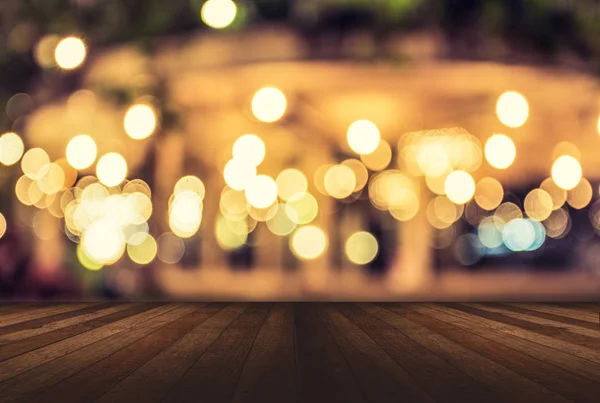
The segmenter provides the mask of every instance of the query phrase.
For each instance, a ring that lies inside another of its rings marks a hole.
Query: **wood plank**
[[[188,370],[180,380],[167,394],[164,399],[165,402],[196,402],[201,395],[203,402],[223,402],[231,400],[241,372],[254,341],[270,309],[270,304],[259,303],[254,304],[235,320],[199,358]]]
[[[20,312],[26,310],[34,310],[36,305],[39,307],[42,304],[34,302],[2,302],[0,305],[0,323],[3,316],[16,312]],[[57,305],[57,302],[51,305]],[[51,304],[43,304],[46,306]]]
[[[441,307],[436,304],[429,304],[423,305],[421,304],[413,308],[419,312],[426,314],[435,318],[473,332],[483,337],[505,345],[516,350],[582,376],[597,383],[600,382],[600,364],[530,341],[521,338],[513,335],[507,334],[471,320],[466,319],[458,315],[454,315],[455,311],[448,308]]]
[[[195,328],[174,344],[153,358],[111,389],[100,398],[97,402],[131,402],[138,401],[151,403],[161,401],[167,393],[204,352],[222,333],[227,327],[247,309],[248,304],[234,304],[225,308],[218,313]]]
[[[513,312],[530,315],[534,315],[538,317],[554,321],[584,328],[594,330],[597,334],[599,328],[598,323],[593,323],[575,318],[557,314],[555,313],[532,309],[529,305],[506,303],[504,303],[499,305],[505,309]]]
[[[435,354],[488,388],[505,401],[520,402],[530,402],[543,400],[549,402],[566,402],[566,399],[552,391],[491,360],[486,357],[427,328],[406,318],[412,311],[403,308],[395,304],[382,304],[386,309],[370,304],[361,304],[361,307],[371,314],[389,324],[416,342],[424,346]]]
[[[464,402],[467,395],[472,401],[487,402],[497,402],[502,401],[478,382],[391,326],[368,313],[355,304],[347,305],[349,319],[365,332],[417,381],[423,389],[428,390],[434,400],[449,402]]]
[[[594,401],[598,396],[597,384],[579,376],[498,343],[482,337],[470,331],[465,330],[427,315],[419,313],[414,306],[406,304],[402,307],[413,310],[414,314],[406,314],[407,319],[420,324],[438,333],[447,338],[471,349],[541,385],[569,399],[577,401]],[[463,307],[463,304],[454,304]]]
[[[272,309],[260,330],[249,354],[243,369],[232,401],[238,403],[245,402],[278,403],[283,400],[292,403],[300,401],[295,359],[294,340],[294,313],[292,304],[277,304]]]
[[[356,376],[364,394],[372,401],[383,402],[395,402],[405,399],[422,402],[433,402],[432,398],[416,383],[414,378],[392,358],[362,330],[332,306],[323,306],[318,312],[333,336]]]
[[[522,303],[514,304],[514,305],[537,311],[552,313],[581,320],[593,324],[598,324],[598,312],[594,312],[587,309],[571,305],[567,306],[563,306],[556,304]]]
[[[125,310],[112,313],[106,316],[94,319],[67,327],[59,329],[8,344],[0,346],[0,361],[4,361],[11,358],[66,339],[88,331],[139,313],[152,308],[152,305],[138,304],[133,304]]]
[[[309,303],[294,305],[296,353],[296,358],[302,401],[307,402],[341,402],[345,403],[366,402],[367,400],[358,386],[358,382],[335,340],[325,325],[316,314],[316,305]]]
[[[559,340],[578,345],[587,348],[591,350],[600,352],[600,339],[570,332],[570,331],[547,326],[521,319],[514,318],[502,313],[488,311],[465,304],[453,304],[452,308],[457,309],[472,315],[482,317],[501,323],[510,325]]]
[[[138,325],[175,308],[175,305],[166,305],[144,304],[142,309],[137,313],[106,325],[77,335],[9,359],[0,363],[0,382],[16,376],[23,372],[30,370],[38,366],[108,337]],[[117,313],[120,314],[127,311]]]
[[[122,304],[108,303],[60,314],[53,316],[62,316],[62,318],[54,318],[54,320],[45,320],[52,317],[47,317],[17,324],[8,327],[15,326],[14,331],[8,332],[0,337],[0,345],[2,345],[40,335],[55,330],[67,327],[93,319],[124,310],[131,306],[130,304]]]
[[[2,317],[0,323],[0,331],[4,328],[11,325],[27,321],[61,313],[77,310],[89,306],[95,305],[95,303],[78,303],[76,304],[70,303],[47,306],[45,305],[39,309],[31,310],[27,309],[11,313]]]
[[[496,304],[485,304],[477,303],[475,304],[465,304],[465,305],[492,312],[499,313],[506,316],[540,325],[547,327],[565,330],[588,337],[600,339],[600,332],[596,329],[591,329],[565,323],[561,321],[557,321],[550,319],[544,318],[535,314],[535,311],[518,312],[514,310],[520,308],[510,309],[507,307]]]
[[[36,399],[28,401],[33,402],[59,401],[63,403],[78,402],[87,402],[97,398],[166,348],[174,343],[195,327],[201,324],[224,308],[225,304],[211,304],[207,306],[203,304],[186,304],[179,311],[175,310],[161,316],[157,319],[176,319],[155,331],[151,326],[143,330],[141,326],[133,331],[146,333],[146,336],[136,341],[128,333],[126,341],[118,335],[112,336],[113,340],[106,339],[99,343],[109,344],[111,349],[119,348],[116,342],[124,344],[134,341],[123,348],[97,362],[38,395]],[[85,360],[89,361],[92,354],[89,348],[84,353],[83,348],[79,354],[85,354]],[[96,348],[94,352],[102,357],[107,354],[106,349],[100,350]],[[74,365],[80,365],[80,361],[76,361]],[[39,370],[46,370],[41,366]],[[173,314],[172,318],[167,316]]]

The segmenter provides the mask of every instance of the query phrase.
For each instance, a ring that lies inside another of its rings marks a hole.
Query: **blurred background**
[[[0,300],[144,299],[353,300],[598,300],[600,293],[600,2],[595,0],[155,0],[3,0],[0,9],[0,269]]]

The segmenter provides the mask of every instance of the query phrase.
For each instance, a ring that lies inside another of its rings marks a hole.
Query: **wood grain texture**
[[[449,303],[445,304],[419,303],[141,303],[106,303],[0,304],[0,402],[186,402],[190,401],[250,403],[289,402],[389,402],[408,401],[437,402],[570,402],[597,402],[600,395],[600,330],[594,320],[596,304]]]

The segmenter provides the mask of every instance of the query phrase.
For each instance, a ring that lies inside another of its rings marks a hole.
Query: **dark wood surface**
[[[598,325],[598,304],[436,303],[221,303],[104,303],[0,304],[0,402],[237,402],[483,402],[600,402],[600,331]]]

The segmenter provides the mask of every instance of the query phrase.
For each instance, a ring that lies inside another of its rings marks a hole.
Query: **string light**
[[[529,113],[529,106],[527,100],[522,94],[512,91],[502,93],[499,97],[496,106],[496,112],[499,120],[505,125],[512,128],[517,128],[522,126],[527,120]]]
[[[152,135],[156,128],[157,120],[155,112],[149,105],[143,104],[137,104],[130,107],[127,111],[124,118],[124,128],[128,136],[133,139],[138,140],[144,139]]]
[[[61,40],[56,47],[55,52],[55,60],[58,66],[66,70],[71,70],[80,66],[85,60],[87,51],[84,42],[79,38],[71,36]]]
[[[223,29],[230,25],[235,19],[237,12],[237,6],[232,0],[208,0],[203,5],[201,9],[201,18],[204,23],[214,29]]]
[[[119,185],[126,178],[128,169],[126,160],[119,154],[115,152],[111,152],[104,155],[99,159],[96,168],[96,175],[103,184],[110,187]]]
[[[495,134],[488,139],[485,145],[485,149],[484,151],[486,159],[489,164],[498,169],[505,169],[512,165],[516,156],[516,148],[514,142],[507,136],[503,134]]]
[[[72,138],[67,145],[66,152],[66,157],[69,164],[75,169],[80,170],[90,167],[94,162],[97,156],[97,147],[95,141],[88,135],[79,135]]]
[[[379,130],[375,124],[368,120],[357,120],[350,125],[347,131],[347,140],[350,147],[353,151],[359,154],[369,154],[375,151],[379,145],[380,139],[380,134]]]
[[[558,157],[552,166],[551,174],[552,178],[558,187],[565,190],[573,189],[580,181],[582,177],[582,169],[578,160],[571,156],[564,155],[559,157]]]
[[[259,120],[266,123],[272,123],[282,118],[285,113],[287,106],[287,101],[285,96],[281,90],[273,87],[265,87],[258,90],[253,96],[251,104],[252,111],[255,117]]]

